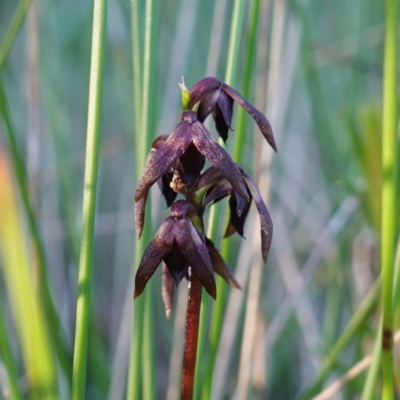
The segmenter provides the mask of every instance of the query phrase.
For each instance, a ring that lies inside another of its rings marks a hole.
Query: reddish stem
[[[197,349],[200,311],[202,292],[202,286],[197,276],[192,273],[190,278],[190,282],[188,294],[188,299],[186,321],[185,338],[183,364],[181,388],[181,400],[193,400],[193,395]]]

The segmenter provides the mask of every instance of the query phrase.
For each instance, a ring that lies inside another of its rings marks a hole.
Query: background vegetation
[[[245,230],[246,241],[238,237],[218,243],[244,291],[231,290],[218,280],[218,301],[204,299],[196,392],[197,399],[279,399],[310,398],[326,388],[335,390],[318,398],[380,399],[379,346],[373,346],[381,324],[379,311],[382,159],[382,101],[385,18],[384,2],[369,0],[290,0],[228,0],[109,1],[106,8],[104,44],[99,43],[99,54],[92,53],[93,2],[0,0],[0,398],[73,398],[102,399],[174,399],[178,398],[187,287],[181,283],[172,319],[166,320],[161,295],[161,273],[156,274],[133,310],[133,272],[154,229],[169,214],[157,190],[153,190],[144,239],[137,244],[134,229],[134,192],[149,144],[157,135],[170,133],[180,118],[180,77],[184,75],[188,88],[207,74],[227,81],[268,116],[277,138],[278,154],[272,154],[252,120],[237,110],[228,146],[243,166],[256,177],[274,222],[274,239],[267,266],[262,265],[258,221],[253,209]],[[76,317],[89,327],[86,375],[72,372]],[[397,247],[393,297],[395,330],[399,329],[399,246],[400,210],[398,199],[392,216]],[[88,218],[82,205],[83,194],[90,197],[90,209],[95,219],[94,230],[81,222]],[[226,229],[224,207],[216,209],[213,235]],[[103,90],[89,95],[90,71],[100,73],[96,86]],[[396,390],[400,396],[399,348],[395,351]],[[92,266],[85,281],[78,281],[79,264]],[[77,296],[85,296],[88,313],[77,313]],[[87,129],[89,102],[94,123]],[[100,11],[105,6],[102,0],[95,0]],[[395,170],[400,171],[400,162],[395,158]],[[85,141],[93,133],[96,143]]]

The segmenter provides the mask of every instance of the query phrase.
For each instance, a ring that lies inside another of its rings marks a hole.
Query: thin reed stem
[[[382,318],[381,318],[378,325],[378,333],[375,339],[372,356],[372,360],[370,365],[368,371],[363,390],[361,400],[372,400],[376,398],[377,392],[377,381],[378,381],[381,364],[382,352]]]
[[[134,304],[134,310],[132,322],[133,323],[130,347],[130,357],[128,377],[127,399],[135,399],[140,397],[141,382],[140,379],[141,362],[142,330],[141,321],[143,320],[144,306],[140,303],[144,301],[142,299]],[[135,119],[134,123],[135,135],[136,141],[138,139],[142,121],[141,117],[142,76],[141,71],[142,61],[142,57],[140,49],[140,28],[138,15],[139,13],[139,5],[137,0],[131,0],[131,21],[132,39],[133,47],[132,51],[133,55],[133,77],[134,111]],[[137,268],[140,262],[141,254],[144,250],[144,240],[136,241],[134,264],[133,268]],[[137,178],[138,180],[143,166],[139,147],[137,144],[135,153]],[[147,236],[147,224],[145,224],[143,235]]]
[[[397,82],[397,0],[386,0],[386,27],[384,69],[383,108],[382,147],[382,212],[381,247],[382,292],[381,296],[383,321],[382,329],[382,400],[393,400],[394,383],[393,378],[393,286],[395,242],[395,181],[397,120],[397,96],[396,92]]]
[[[0,46],[0,69],[2,68],[7,58],[12,45],[25,17],[32,0],[21,0],[19,4],[12,20],[10,24],[3,40]]]
[[[236,80],[236,75],[239,53],[243,24],[244,14],[244,10],[246,2],[242,0],[235,0],[232,14],[230,34],[227,67],[226,65],[225,82],[229,85],[233,85]]]
[[[138,15],[139,3],[135,0],[131,0],[131,7],[133,46],[133,70],[135,122],[135,152],[137,179],[139,180],[145,165],[147,155],[150,150],[151,134],[153,127],[153,118],[155,98],[154,90],[156,73],[156,60],[157,48],[155,40],[157,31],[159,2],[154,0],[146,0],[144,35],[144,50],[142,55],[140,51],[140,41],[141,33]],[[144,294],[144,298],[134,303],[133,326],[131,345],[127,399],[133,400],[141,397],[147,400],[155,399],[156,393],[156,387],[154,373],[154,349],[152,289],[151,284]],[[150,218],[148,217],[145,222],[141,240],[136,242],[135,253],[135,267],[139,266],[141,258],[150,239],[151,229]],[[146,207],[146,215],[150,216],[150,193]],[[143,390],[141,395],[141,386]]]
[[[133,46],[132,50],[133,56],[133,85],[134,103],[135,127],[137,137],[139,132],[140,132],[142,120],[141,119],[141,113],[142,79],[141,81],[142,73],[142,61],[140,44],[141,42],[141,32],[139,20],[139,6],[137,0],[131,0],[131,20],[132,40]],[[142,168],[143,164],[138,166]]]
[[[6,390],[8,390],[11,400],[17,400],[22,399],[22,395],[20,387],[18,380],[18,371],[16,363],[16,357],[13,355],[9,331],[7,328],[7,320],[3,312],[3,304],[0,304],[0,350],[6,372],[7,372],[7,381]]]
[[[95,217],[98,161],[99,148],[101,99],[102,87],[103,48],[105,32],[106,0],[95,0],[93,16],[92,47],[90,74],[86,153],[84,183],[82,219],[82,233],[79,268],[75,339],[73,367],[72,392],[72,400],[85,399],[85,385],[88,343],[93,259],[94,237],[94,227]]]
[[[146,5],[145,32],[144,37],[143,72],[142,78],[143,80],[142,105],[142,121],[140,131],[136,133],[137,161],[137,172],[140,174],[145,164],[146,158],[150,148],[151,132],[151,116],[154,99],[153,85],[154,81],[154,74],[153,65],[155,61],[155,27],[156,19],[154,18],[156,2],[155,0],[147,0]],[[153,313],[152,300],[153,293],[151,287],[144,295],[146,300],[143,302],[144,310],[142,315],[143,319],[140,323],[143,331],[141,353],[142,351],[142,365],[143,371],[141,375],[143,387],[143,399],[148,400],[155,399],[155,394],[154,357]],[[137,258],[143,254],[151,232],[149,217],[143,236],[137,247]],[[150,215],[149,209],[150,201],[148,199],[147,215]]]

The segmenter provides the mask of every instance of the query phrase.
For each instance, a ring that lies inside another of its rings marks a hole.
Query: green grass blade
[[[378,326],[378,333],[375,339],[374,349],[373,352],[373,357],[368,372],[365,382],[362,394],[362,400],[371,400],[376,397],[377,383],[381,366],[382,350],[382,316]],[[393,306],[396,310],[400,297],[400,238],[397,243],[397,247],[395,263],[395,270],[394,274],[395,278],[394,282],[393,301]]]
[[[137,173],[141,174],[145,164],[148,152],[150,151],[152,132],[155,126],[154,121],[155,116],[153,115],[155,104],[155,72],[157,45],[155,41],[158,18],[158,12],[159,2],[156,0],[147,0],[146,5],[146,10],[144,40],[143,67],[142,76],[143,83],[141,100],[142,104],[141,111],[142,115],[140,131],[136,132],[136,149]],[[141,375],[143,387],[143,399],[148,400],[155,399],[155,390],[156,388],[154,372],[154,352],[153,317],[152,296],[153,288],[149,288],[144,295],[142,320],[139,322],[143,331],[142,335],[142,364],[143,370]],[[138,244],[136,251],[136,256],[139,261],[143,254],[147,244],[151,238],[151,224],[148,217],[146,225],[143,232],[141,241]],[[150,209],[151,196],[148,196],[146,215],[151,216]]]
[[[142,86],[142,68],[141,45],[141,33],[139,17],[139,6],[137,0],[131,0],[131,23],[133,50],[133,83],[134,105],[135,125],[136,135],[139,135],[140,130],[142,121],[141,120]],[[143,164],[139,164],[139,169],[143,167]]]
[[[155,88],[157,44],[156,39],[158,31],[160,2],[153,0],[147,0],[146,5],[144,40],[144,49],[143,56],[140,55],[140,28],[138,16],[139,6],[138,2],[132,0],[131,4],[133,43],[134,86],[135,130],[135,152],[137,177],[138,181],[145,165],[147,155],[151,146],[151,133],[155,128],[155,117],[154,113],[156,97]],[[154,369],[154,349],[153,308],[152,303],[153,289],[150,285],[141,298],[136,301],[134,306],[133,329],[131,340],[131,347],[127,398],[132,400],[140,397],[140,383],[143,387],[142,398],[150,400],[156,398],[156,389]],[[135,265],[138,267],[146,247],[151,238],[150,210],[149,206],[151,201],[149,196],[147,201],[146,212],[147,217],[141,240],[136,243],[135,254]]]
[[[375,340],[373,351],[372,359],[367,375],[361,398],[363,400],[372,400],[376,398],[377,392],[377,383],[381,366],[382,348],[382,319],[381,319],[378,326],[378,333]]]
[[[57,382],[56,365],[51,347],[48,330],[45,321],[45,316],[38,297],[34,290],[35,286],[30,262],[22,227],[22,223],[16,205],[17,201],[5,156],[2,151],[0,157],[0,204],[0,252],[3,262],[3,274],[12,307],[19,340],[30,385],[31,399],[57,399]]]
[[[9,333],[7,330],[7,324],[5,316],[3,312],[3,304],[0,304],[0,351],[1,357],[4,363],[5,368],[7,372],[7,384],[5,388],[9,395],[12,400],[17,400],[22,399],[22,394],[18,382],[18,375],[15,356],[13,355],[10,337],[9,338]]]
[[[16,176],[18,189],[27,217],[30,230],[36,253],[38,264],[40,277],[39,284],[39,291],[45,310],[50,334],[61,365],[68,378],[70,376],[71,364],[70,354],[64,338],[59,317],[50,292],[50,287],[48,277],[48,268],[43,241],[39,228],[38,222],[35,215],[29,192],[27,178],[24,164],[17,145],[15,132],[13,127],[4,89],[0,80],[0,113],[3,119],[12,165]]]
[[[2,68],[6,60],[9,53],[11,47],[20,28],[25,17],[30,4],[32,0],[21,0],[16,11],[8,29],[2,42],[0,46],[0,69]]]
[[[383,321],[382,330],[382,400],[393,400],[394,383],[393,377],[393,292],[395,229],[395,179],[397,142],[396,138],[397,128],[397,96],[396,92],[397,80],[397,0],[386,0],[386,30],[384,66],[383,111],[382,142],[382,170],[383,174],[382,187],[382,215],[381,248],[382,291],[381,296]]]
[[[83,399],[85,395],[85,385],[90,309],[92,271],[94,239],[94,229],[96,198],[99,143],[99,131],[101,104],[103,51],[104,36],[105,30],[106,0],[95,0],[94,4],[91,60],[88,115],[85,172],[84,182],[81,247],[79,268],[78,293],[73,370],[72,393],[72,399],[76,400]]]
[[[156,399],[156,389],[155,356],[154,358],[155,350],[155,346],[154,323],[153,318],[155,317],[153,301],[154,303],[154,288],[153,286],[148,290],[146,292],[145,297],[143,321],[142,348],[142,369],[143,391],[143,399],[149,400]]]
[[[144,295],[143,298],[139,298],[134,306],[133,322],[133,326],[130,347],[130,358],[128,378],[127,400],[133,400],[140,398],[141,388],[141,370],[142,372],[141,364],[142,356],[141,358],[142,340],[142,332],[143,328],[141,324],[144,314],[144,306],[139,303],[144,301]],[[139,249],[139,246],[136,247],[136,253]]]
[[[135,133],[135,141],[138,141],[139,135],[141,131],[142,99],[142,71],[142,57],[140,45],[141,32],[139,20],[139,5],[137,0],[131,0],[131,27],[132,33],[133,75],[134,113],[135,117],[134,125]],[[131,336],[128,379],[127,398],[133,400],[140,397],[141,389],[141,364],[142,356],[141,352],[142,344],[142,329],[141,322],[143,321],[144,307],[142,304],[143,299],[138,299],[134,306],[132,334]],[[133,268],[137,268],[140,262],[141,254],[144,250],[144,239],[136,242],[134,264]],[[136,163],[137,179],[139,179],[141,171],[144,166],[144,162],[140,155],[139,142],[136,145]],[[145,238],[148,234],[147,224],[145,224],[143,234]],[[148,207],[145,212],[148,216]],[[143,140],[147,143],[146,136]]]
[[[236,74],[239,57],[240,41],[241,43],[242,32],[244,16],[244,11],[246,2],[242,0],[235,0],[233,8],[229,40],[228,58],[227,63],[225,77],[225,82],[229,85],[234,85],[236,81]]]

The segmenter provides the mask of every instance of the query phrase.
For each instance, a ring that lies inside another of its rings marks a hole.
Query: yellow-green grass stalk
[[[227,62],[224,82],[230,85],[234,85],[236,78],[237,65],[239,60],[239,53],[242,35],[245,8],[246,2],[242,0],[234,0],[230,29]],[[210,392],[211,388],[211,382],[207,382],[203,381],[201,366],[204,364],[205,360],[204,354],[205,350],[205,344],[207,332],[206,326],[211,307],[211,302],[208,296],[203,296],[202,301],[199,330],[194,389],[194,398],[199,398]],[[220,214],[221,206],[219,203],[211,206],[206,236],[212,240],[215,240],[215,236],[217,232],[218,223],[220,219]],[[219,294],[219,286],[217,281],[217,295],[220,300],[224,296]],[[207,375],[206,379],[210,381],[210,374],[206,371]],[[204,389],[201,395],[201,390],[206,385]],[[222,144],[221,139],[218,143]],[[205,363],[208,367],[208,362]]]
[[[394,395],[393,366],[393,288],[395,241],[395,187],[396,156],[397,146],[396,140],[397,126],[397,96],[396,92],[397,82],[397,0],[386,0],[386,27],[384,61],[383,92],[382,156],[382,201],[381,234],[381,259],[382,289],[381,296],[382,318],[382,400],[392,400]]]
[[[365,382],[362,394],[362,400],[371,400],[376,397],[377,385],[381,365],[382,351],[382,315],[380,321],[378,325],[378,332],[376,336],[375,341],[373,353],[373,357],[368,372]],[[396,310],[400,299],[400,238],[398,238],[397,243],[397,247],[395,263],[394,278],[393,306]]]
[[[56,364],[49,336],[48,327],[45,322],[45,314],[38,296],[35,290],[35,284],[32,269],[32,259],[29,255],[26,238],[24,236],[23,225],[18,208],[18,200],[14,188],[9,168],[4,151],[0,150],[0,213],[0,254],[2,261],[4,278],[13,312],[13,316],[16,327],[24,361],[24,365],[28,376],[31,398],[36,399],[58,399]]]
[[[87,134],[82,217],[82,231],[79,266],[77,307],[73,366],[72,395],[72,400],[80,400],[85,398],[85,390],[87,355],[89,328],[93,260],[95,215],[99,144],[102,83],[103,49],[105,32],[106,0],[94,0],[92,47],[90,73]]]
[[[150,147],[152,132],[155,105],[155,82],[157,43],[155,40],[155,35],[158,23],[156,18],[159,14],[156,8],[160,3],[156,0],[146,0],[146,9],[144,43],[143,66],[142,77],[143,81],[142,94],[142,117],[141,132],[136,132],[136,146],[139,153],[137,163],[141,162],[141,167],[137,169],[138,174],[142,172]],[[144,295],[144,306],[142,323],[142,374],[143,394],[142,398],[145,400],[152,400],[156,398],[156,393],[154,353],[155,344],[153,327],[154,323],[153,319],[154,313],[153,305],[154,287],[151,285]],[[144,236],[140,243],[143,249],[136,253],[137,260],[143,255],[146,243],[150,240],[151,230],[151,224],[149,218],[145,229]],[[149,195],[147,211],[147,215],[150,216],[150,204],[151,198]],[[145,138],[143,141],[142,134]]]
[[[62,337],[61,327],[55,306],[51,297],[47,274],[48,267],[43,243],[31,202],[28,187],[24,164],[18,150],[15,138],[15,133],[12,124],[5,93],[1,81],[0,83],[0,109],[4,122],[7,137],[11,153],[13,165],[16,172],[18,185],[28,219],[34,244],[36,248],[39,268],[41,276],[40,283],[41,288],[40,292],[46,307],[48,319],[51,325],[51,336],[58,354],[60,363],[67,376],[70,376],[70,356],[65,341]],[[0,46],[0,69],[2,68],[8,56],[13,43],[28,11],[31,0],[21,0]]]
[[[377,398],[377,383],[379,375],[381,365],[382,349],[381,342],[382,344],[382,319],[381,317],[378,326],[378,332],[375,339],[372,356],[372,360],[368,370],[363,390],[361,400],[372,400]]]
[[[9,26],[4,38],[1,43],[0,48],[0,69],[2,68],[8,56],[10,50],[25,17],[32,0],[21,0],[19,3],[12,20]]]
[[[131,9],[132,38],[133,48],[133,75],[135,130],[135,150],[137,182],[143,171],[148,153],[151,147],[152,132],[155,126],[155,117],[154,113],[156,97],[155,93],[157,44],[156,40],[158,28],[160,3],[156,0],[146,0],[143,55],[141,53],[141,33],[139,17],[139,1],[131,0]],[[133,326],[133,332],[131,338],[131,344],[127,398],[133,400],[137,398],[148,400],[156,399],[156,389],[154,365],[153,300],[153,288],[150,284],[143,295],[134,303]],[[149,195],[146,208],[146,220],[141,239],[135,243],[135,267],[138,267],[147,245],[151,238],[150,207],[151,200]]]
[[[4,305],[0,303],[0,352],[4,365],[7,375],[7,383],[4,388],[3,392],[7,393],[10,399],[15,400],[22,399],[22,395],[20,386],[18,380],[18,375],[17,362],[16,358],[13,353],[12,348],[10,336],[9,323],[3,311]],[[0,251],[0,260],[1,258],[1,250]],[[1,242],[0,247],[1,248]]]
[[[139,17],[139,5],[137,0],[131,0],[131,17],[133,68],[133,87],[134,123],[135,139],[137,142],[141,131],[141,107],[142,103],[141,99],[142,93],[142,56],[140,46],[141,41]],[[140,397],[141,389],[141,365],[142,331],[142,324],[144,307],[141,303],[137,302],[134,306],[133,322],[130,346],[130,352],[127,393],[127,399],[133,400]],[[145,136],[143,149],[139,149],[139,143],[136,143],[135,150],[137,180],[139,179],[141,171],[144,166],[145,160],[140,153],[148,150],[144,146],[148,144]],[[140,261],[140,254],[144,249],[144,240],[137,241],[135,246],[134,269],[136,269]],[[143,235],[148,235],[147,223],[145,224]],[[146,212],[149,212],[147,207]]]
[[[7,141],[13,169],[16,176],[18,191],[26,214],[31,236],[35,250],[36,259],[39,269],[40,278],[38,282],[38,289],[46,314],[47,323],[49,327],[50,336],[57,354],[59,362],[66,376],[69,376],[71,365],[70,354],[64,338],[61,325],[57,311],[51,295],[50,286],[48,276],[48,266],[43,241],[30,196],[25,166],[19,150],[17,146],[16,135],[12,122],[6,96],[0,79],[0,114],[3,120],[5,133]]]

